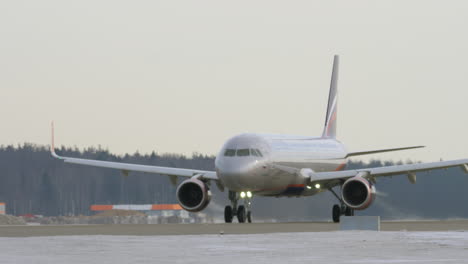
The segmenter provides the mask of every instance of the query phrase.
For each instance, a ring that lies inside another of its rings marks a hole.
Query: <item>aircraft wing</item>
[[[413,147],[408,147],[396,148],[388,149],[374,150],[368,151],[352,152],[348,153],[345,158],[349,158],[350,157],[366,155],[382,153],[389,152],[406,150],[422,148],[426,147],[424,146],[411,146]]]
[[[426,171],[456,167],[461,167],[468,174],[468,159],[462,159],[460,160],[444,161],[428,163],[421,163],[404,165],[388,166],[373,168],[366,168],[362,169],[328,172],[315,172],[309,171],[308,174],[311,182],[324,182],[338,180],[345,180],[359,175],[368,179],[374,179],[378,177],[401,175],[405,174],[415,179],[416,173]]]
[[[404,165],[388,166],[373,168],[368,168],[352,170],[325,172],[315,172],[308,168],[299,169],[291,167],[275,164],[272,166],[287,173],[299,175],[300,174],[304,177],[309,178],[310,185],[319,184],[325,188],[331,188],[340,184],[344,181],[355,176],[360,176],[372,181],[373,181],[378,177],[401,175],[407,175],[409,180],[414,184],[416,181],[416,173],[440,169],[445,169],[454,167],[458,167],[462,168],[468,174],[468,159],[462,159],[460,160],[444,161],[428,163],[421,163]]]
[[[50,150],[53,157],[62,160],[67,163],[77,164],[97,167],[117,169],[122,171],[125,175],[126,174],[131,171],[140,172],[151,173],[170,176],[176,176],[187,177],[200,176],[205,179],[214,180],[219,180],[215,171],[208,171],[176,168],[145,165],[125,163],[104,161],[85,159],[76,158],[68,157],[64,157],[60,156],[55,153],[54,138],[54,129],[52,123],[52,142]]]

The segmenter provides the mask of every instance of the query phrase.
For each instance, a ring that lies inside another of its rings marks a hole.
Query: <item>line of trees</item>
[[[171,185],[166,177],[160,177],[151,174],[131,173],[127,178],[117,170],[97,168],[64,163],[51,157],[49,152],[48,147],[31,144],[26,144],[19,146],[0,146],[0,201],[7,203],[7,213],[15,215],[30,214],[40,214],[49,216],[66,215],[90,214],[89,208],[91,204],[166,203],[175,203],[175,187]],[[89,148],[82,151],[76,148],[62,148],[56,152],[66,156],[121,162],[136,163],[161,166],[193,168],[211,170],[213,169],[213,158],[195,153],[191,159],[181,155],[167,154],[159,155],[154,152],[143,156],[137,152],[131,155],[117,156],[102,148]]]
[[[0,146],[0,202],[7,203],[7,213],[12,215],[39,214],[48,216],[90,214],[89,207],[93,204],[127,204],[176,203],[175,191],[176,187],[171,185],[168,177],[161,177],[151,174],[131,173],[127,178],[117,170],[89,167],[64,163],[51,157],[47,147],[33,144],[25,144],[17,146]],[[396,176],[391,179],[381,179],[376,183],[379,194],[373,206],[360,214],[376,214],[388,219],[415,218],[468,218],[468,194],[465,190],[468,186],[468,176],[457,168],[420,174],[416,185],[411,185],[405,176]],[[329,219],[332,206],[337,200],[328,192],[313,197],[297,198],[270,198],[254,197],[253,210],[255,218],[285,221],[316,220]],[[57,152],[62,155],[83,158],[161,166],[189,168],[205,170],[214,170],[214,157],[195,153],[190,157],[173,154],[159,154],[155,152],[148,154],[133,153],[118,157],[102,147],[82,149],[61,147]],[[213,186],[212,190],[214,194],[212,202],[205,212],[222,219],[222,210],[228,202],[226,193],[222,193]],[[369,163],[355,161],[349,163],[348,168],[374,167],[395,164],[376,160]]]

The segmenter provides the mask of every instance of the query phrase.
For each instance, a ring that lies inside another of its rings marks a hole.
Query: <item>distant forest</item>
[[[26,144],[19,146],[0,146],[0,202],[7,203],[7,213],[12,215],[37,214],[48,216],[67,215],[90,215],[89,207],[93,204],[129,204],[176,203],[175,188],[166,176],[161,177],[153,174],[132,173],[127,177],[117,170],[66,164],[51,157],[47,146],[40,146],[32,144]],[[363,215],[380,215],[385,219],[414,219],[431,218],[436,219],[459,218],[468,218],[468,175],[458,168],[418,174],[417,184],[410,184],[405,175],[382,179],[378,179],[376,187],[379,194],[373,205],[368,209],[357,214]],[[328,192],[316,196],[299,198],[271,198],[255,197],[253,201],[253,210],[254,218],[270,221],[290,221],[329,220],[332,205],[338,201]],[[83,158],[161,166],[214,170],[214,157],[195,153],[190,157],[173,154],[159,154],[154,152],[149,154],[136,153],[117,156],[102,148],[88,148],[84,150],[63,147],[56,150],[60,155]],[[212,202],[204,212],[218,218],[222,218],[222,210],[228,202],[226,192],[222,193],[213,185],[212,190],[214,194]],[[350,161],[347,168],[358,168],[394,165],[394,163],[375,160],[369,163]]]

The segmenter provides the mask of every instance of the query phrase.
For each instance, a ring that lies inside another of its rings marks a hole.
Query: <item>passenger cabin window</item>
[[[236,152],[236,150],[234,149],[226,149],[225,154],[224,152],[224,156],[232,157],[235,156]]]
[[[249,156],[250,154],[250,150],[248,149],[238,149],[237,152],[237,156]]]

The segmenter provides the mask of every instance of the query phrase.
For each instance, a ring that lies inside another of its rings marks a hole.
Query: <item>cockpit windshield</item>
[[[235,157],[233,156],[243,157],[250,156],[263,157],[262,153],[257,149],[226,149],[224,155],[224,156],[229,157]]]
[[[236,152],[236,150],[234,149],[226,149],[225,154],[224,152],[224,156],[231,157],[235,156]]]
[[[250,154],[250,150],[248,149],[237,149],[237,153],[236,151],[237,156],[249,156]]]

